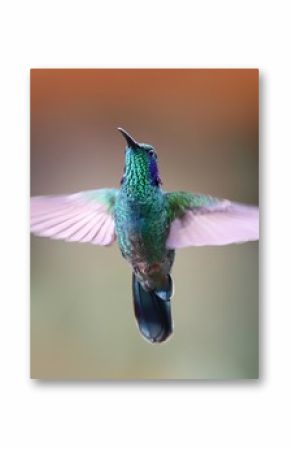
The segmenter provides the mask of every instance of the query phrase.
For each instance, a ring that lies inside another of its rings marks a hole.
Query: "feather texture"
[[[166,244],[167,248],[172,249],[176,249],[191,246],[220,245],[224,245],[234,243],[238,243],[255,240],[259,239],[259,211],[257,207],[235,203],[225,200],[218,200],[210,197],[210,202],[205,198],[205,206],[192,207],[190,203],[183,209],[182,214],[177,215],[172,221],[168,238]]]
[[[103,246],[112,244],[115,240],[115,232],[114,219],[112,213],[117,193],[117,189],[102,189],[98,190],[81,192],[75,194],[63,196],[41,196],[31,198],[31,232],[38,236],[49,237],[55,239],[63,239],[67,241],[82,242],[86,242]]]

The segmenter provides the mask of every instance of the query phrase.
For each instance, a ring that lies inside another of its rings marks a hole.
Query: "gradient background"
[[[178,251],[173,271],[176,293],[172,304],[175,329],[173,337],[165,344],[153,346],[143,340],[136,327],[132,305],[130,268],[121,257],[116,245],[106,248],[32,237],[31,242],[31,377],[45,379],[229,379],[258,377],[258,242],[218,247],[190,248]],[[202,192],[243,202],[258,204],[258,70],[223,70],[75,69],[33,69],[31,73],[31,195],[71,193],[92,188],[117,187],[123,171],[124,141],[116,130],[119,125],[128,130],[137,140],[153,144],[157,148],[164,189]]]

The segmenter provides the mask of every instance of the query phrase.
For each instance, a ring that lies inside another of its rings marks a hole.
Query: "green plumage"
[[[121,187],[115,203],[114,214],[117,238],[122,254],[132,266],[136,275],[144,287],[153,288],[163,283],[166,276],[170,271],[174,258],[174,251],[166,249],[166,243],[171,222],[176,218],[182,216],[187,210],[209,205],[217,201],[213,198],[205,195],[194,195],[184,192],[165,193],[161,190],[157,164],[157,157],[153,147],[141,143],[137,150],[127,146],[124,175]]]
[[[173,261],[174,252],[166,249],[166,239],[169,231],[170,221],[168,210],[168,200],[160,188],[158,183],[153,182],[150,169],[151,162],[148,147],[137,151],[127,148],[125,171],[123,181],[115,204],[114,213],[117,239],[123,255],[133,267],[135,274],[145,287],[153,288],[161,285],[167,272],[169,272]]]
[[[166,247],[166,243],[173,220],[183,216],[187,210],[209,204],[215,200],[204,195],[194,195],[183,192],[164,193],[160,187],[161,182],[157,165],[157,156],[152,146],[135,143],[131,137],[125,134],[128,145],[126,151],[124,175],[121,182],[121,187],[116,199],[114,210],[115,232],[122,255],[129,262],[133,269],[133,281],[132,285],[134,302],[134,309],[140,331],[146,338],[153,342],[166,340],[172,333],[173,326],[171,316],[170,300],[173,294],[173,285],[170,273],[174,261],[175,251]]]
[[[193,210],[193,212],[195,208],[209,207],[214,205],[218,203],[218,199],[204,194],[197,194],[193,195],[192,193],[179,191],[181,192],[174,192],[166,193],[165,195],[167,199],[167,210],[169,215],[169,219],[170,223],[176,218],[180,218],[189,210]]]

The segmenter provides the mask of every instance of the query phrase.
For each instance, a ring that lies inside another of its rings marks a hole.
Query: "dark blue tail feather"
[[[173,323],[171,315],[171,302],[170,300],[173,294],[173,284],[170,275],[168,275],[168,284],[166,290],[153,291],[155,290],[149,291],[144,290],[133,272],[132,285],[134,304],[134,310],[139,329],[143,336],[152,343],[159,343],[167,340],[173,331]]]

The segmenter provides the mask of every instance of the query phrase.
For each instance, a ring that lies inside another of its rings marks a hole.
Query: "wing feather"
[[[182,195],[181,191],[178,198],[177,193],[174,193],[174,215],[170,226],[170,230],[166,245],[170,249],[183,248],[189,246],[224,245],[234,243],[240,243],[259,239],[259,212],[258,207],[231,202],[227,200],[220,200],[210,197],[192,194],[192,198],[187,194]],[[176,204],[180,198],[181,209]],[[199,205],[196,206],[198,198]]]
[[[43,196],[31,198],[31,232],[36,235],[56,239],[63,239],[67,241],[80,242],[86,242],[99,245],[109,245],[113,243],[115,239],[115,230],[113,214],[114,205],[118,191],[115,189],[100,189],[100,190],[80,192],[76,194],[59,196]]]

